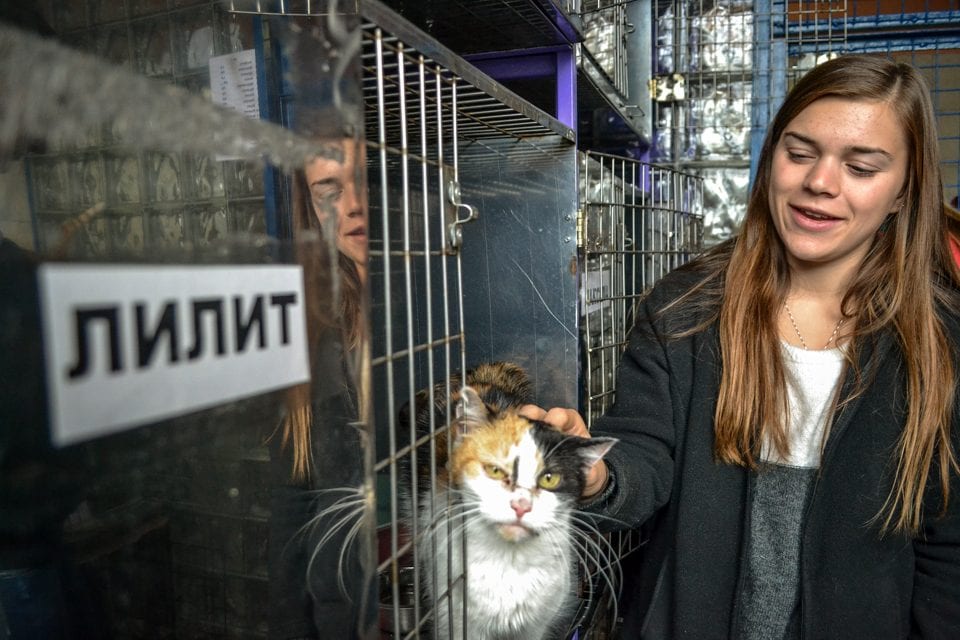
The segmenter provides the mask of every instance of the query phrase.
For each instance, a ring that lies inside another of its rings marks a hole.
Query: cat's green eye
[[[559,485],[561,478],[560,474],[551,472],[545,472],[539,477],[538,482],[539,487],[546,490],[551,490],[556,489]]]
[[[498,480],[503,480],[506,476],[505,471],[496,465],[492,464],[487,464],[483,466],[485,472],[491,479]]]

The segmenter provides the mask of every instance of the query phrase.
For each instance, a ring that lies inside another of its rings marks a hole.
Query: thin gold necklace
[[[784,301],[784,307],[787,313],[789,319],[804,350],[809,350],[809,349],[805,340],[799,329],[798,325],[786,301]],[[829,338],[823,348],[824,350],[830,347],[831,343],[833,343],[841,327],[845,320],[845,318],[841,318],[838,322]]]

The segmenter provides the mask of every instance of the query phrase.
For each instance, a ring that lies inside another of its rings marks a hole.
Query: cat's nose
[[[524,514],[528,513],[532,509],[532,505],[529,499],[521,497],[511,500],[510,504],[516,515],[518,520],[522,518]]]

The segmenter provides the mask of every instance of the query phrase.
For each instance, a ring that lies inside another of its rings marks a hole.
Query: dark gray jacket
[[[693,284],[694,276],[685,270],[666,276],[646,300],[621,362],[616,403],[593,427],[593,433],[621,439],[605,457],[613,477],[606,491],[584,509],[613,518],[630,528],[642,525],[651,539],[631,565],[634,572],[620,608],[625,617],[623,638],[728,638],[736,614],[739,573],[749,510],[749,473],[741,468],[713,461],[713,421],[720,367],[717,326],[690,337],[666,340],[664,327],[692,326],[689,312],[669,312],[655,319],[652,313]],[[947,516],[937,518],[941,503],[938,468],[933,470],[926,497],[925,527],[918,540],[892,534],[882,537],[872,519],[880,512],[891,486],[896,462],[894,454],[905,419],[905,379],[900,352],[891,336],[884,336],[865,350],[863,362],[872,380],[864,393],[836,414],[805,516],[800,552],[801,637],[808,639],[960,638],[960,481],[954,474]],[[955,317],[947,320],[954,343],[960,345],[960,328]],[[960,426],[955,417],[952,430],[957,443]],[[848,373],[845,389],[854,383]]]

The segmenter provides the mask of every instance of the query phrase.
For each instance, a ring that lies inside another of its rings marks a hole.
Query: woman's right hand
[[[525,405],[519,408],[520,415],[529,419],[545,423],[563,433],[578,437],[590,438],[590,434],[583,419],[575,409],[555,407],[547,411],[535,405]],[[608,471],[605,462],[601,459],[593,465],[588,473],[581,498],[590,498],[601,492],[606,485],[608,478]]]

